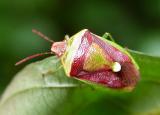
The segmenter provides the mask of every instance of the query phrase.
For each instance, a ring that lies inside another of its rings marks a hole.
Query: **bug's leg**
[[[108,39],[114,42],[115,42],[115,41],[111,35],[111,34],[106,32],[102,37],[106,39]]]
[[[58,69],[60,69],[64,66],[60,65],[56,68],[54,69],[56,70],[51,69],[53,70],[48,70],[44,71],[46,70],[42,71],[41,72],[41,76],[43,80],[45,85],[52,85],[53,81],[52,83],[53,79],[55,81],[59,79],[55,77],[53,77],[56,73],[56,72],[60,70]]]
[[[50,70],[42,73],[42,76],[44,80],[46,80],[46,76],[51,75],[52,75],[56,72],[63,67],[63,65],[59,65],[59,67],[55,70]]]
[[[63,67],[63,65],[59,65],[56,70],[52,70],[48,71],[45,73],[43,73],[44,76],[48,74],[52,74],[57,71]]]
[[[123,48],[127,51],[129,51],[129,48],[126,46]]]
[[[65,40],[69,40],[69,35],[65,35]]]

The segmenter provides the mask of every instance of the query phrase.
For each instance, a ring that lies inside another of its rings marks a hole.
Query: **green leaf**
[[[152,81],[156,82],[160,82],[160,72],[159,74],[160,68],[160,57],[156,56],[153,56],[149,55],[139,52],[131,50],[129,50],[129,51],[134,58],[138,64],[139,65],[141,74],[142,80],[149,80],[150,82]]]
[[[83,106],[79,107],[81,105],[86,105],[96,98],[97,98],[98,95],[93,96],[95,93],[91,87],[84,84],[74,79],[70,78],[68,78],[65,74],[60,62],[60,60],[55,57],[51,57],[36,63],[31,64],[23,69],[22,71],[18,73],[7,88],[5,92],[2,96],[0,104],[0,115],[54,115],[69,115],[77,113],[77,110],[78,112],[80,108],[83,108]],[[85,94],[87,93],[93,97],[91,98],[93,99],[89,99],[90,101],[83,102],[85,101],[83,100],[89,100],[87,99],[91,97]]]
[[[26,67],[16,75],[4,93],[1,98],[0,105],[0,115],[86,115],[90,114],[95,115],[99,114],[104,115],[108,114],[117,115],[127,115],[134,114],[138,115],[155,114],[160,114],[160,99],[159,101],[160,94],[159,90],[160,86],[160,76],[158,71],[160,67],[160,58],[146,55],[138,52],[130,51],[131,54],[140,66],[141,75],[141,79],[137,86],[132,92],[128,92],[120,91],[109,89],[103,87],[101,88],[86,84],[72,78],[67,77],[64,72],[63,68],[61,65],[60,60],[55,57],[50,57],[38,62],[31,64]]]

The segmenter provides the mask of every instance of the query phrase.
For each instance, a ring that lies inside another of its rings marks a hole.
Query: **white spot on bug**
[[[112,67],[112,71],[115,72],[119,72],[121,70],[121,66],[119,62],[114,62],[113,66]]]

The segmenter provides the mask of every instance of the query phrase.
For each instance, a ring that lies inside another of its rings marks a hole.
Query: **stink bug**
[[[117,89],[133,89],[137,82],[138,82],[140,74],[139,72],[139,68],[138,66],[128,51],[117,44],[113,41],[112,42],[112,38],[110,34],[106,33],[103,37],[98,36],[92,33],[89,30],[85,29],[79,32],[71,37],[70,38],[66,36],[64,40],[59,42],[55,42],[51,40],[38,31],[37,30],[33,30],[33,32],[37,34],[46,40],[50,42],[52,42],[51,51],[52,52],[37,54],[30,56],[16,63],[16,65],[18,65],[28,60],[42,55],[49,54],[54,54],[60,58],[66,74],[68,76],[89,83],[97,84],[105,86],[110,88]],[[104,38],[108,38],[111,39],[111,40],[106,39]]]

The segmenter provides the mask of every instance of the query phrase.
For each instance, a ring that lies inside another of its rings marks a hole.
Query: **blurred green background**
[[[15,63],[21,59],[29,55],[50,50],[50,43],[48,43],[31,32],[32,28],[36,28],[51,38],[56,41],[63,40],[65,34],[73,35],[82,29],[86,28],[90,29],[94,33],[100,35],[106,32],[110,32],[117,42],[122,45],[131,49],[149,53],[153,55],[160,55],[160,0],[136,0],[132,1],[124,0],[93,0],[91,1],[81,0],[80,1],[74,0],[16,0],[12,1],[6,0],[0,0],[0,50],[1,54],[0,59],[0,73],[1,71],[0,80],[0,92],[2,92],[15,74],[27,64],[43,58],[34,59],[28,62],[17,67],[14,66]]]

